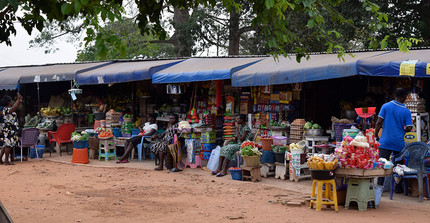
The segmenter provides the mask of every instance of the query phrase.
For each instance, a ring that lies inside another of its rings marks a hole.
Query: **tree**
[[[125,46],[122,52],[113,46],[108,45],[108,53],[105,58],[101,58],[96,52],[96,48],[94,44],[90,44],[82,50],[78,51],[77,61],[99,61],[105,59],[135,59],[158,58],[172,57],[176,56],[175,50],[171,44],[159,43],[160,44],[150,43],[154,41],[154,37],[148,35],[142,36],[136,24],[130,19],[126,19],[113,22],[109,22],[103,29],[103,35],[108,36],[106,35],[118,36],[121,42],[121,45]]]
[[[345,37],[338,30],[325,26],[332,21],[340,26],[352,23],[334,8],[343,4],[344,0],[297,0],[292,2],[283,0],[248,0],[249,7],[252,11],[253,18],[251,24],[254,29],[259,28],[261,33],[267,41],[266,45],[273,55],[286,54],[294,51],[300,58],[309,52],[308,43],[301,38],[300,33],[296,33],[292,28],[293,24],[289,20],[288,15],[304,15],[308,16],[306,23],[299,27],[301,32],[307,32],[309,37],[323,44],[328,52],[336,50],[341,58],[344,54],[344,47],[340,44],[340,40]],[[104,59],[107,55],[107,45],[113,45],[122,52],[121,40],[114,36],[103,36],[101,24],[109,20],[121,19],[123,0],[65,0],[61,1],[51,0],[0,0],[0,41],[10,45],[10,35],[15,34],[14,23],[19,21],[30,34],[34,27],[41,31],[45,28],[45,21],[57,21],[62,30],[62,22],[68,19],[83,18],[86,31],[85,44],[95,41],[95,46],[99,55]],[[135,0],[139,12],[136,18],[140,30],[143,35],[152,35],[162,40],[168,39],[168,35],[162,24],[164,10],[169,7],[187,11],[201,6],[208,7],[214,7],[218,1],[214,0]],[[367,0],[361,0],[362,10],[369,12],[372,16],[368,28],[371,34],[376,34],[370,37],[370,42],[375,43],[380,30],[385,27],[389,17],[384,13],[380,12],[378,5]],[[223,0],[222,4],[230,14],[230,28],[237,31],[236,16],[244,9],[238,0]],[[412,39],[404,38],[398,42],[401,49],[405,49],[405,45],[409,47]],[[233,32],[229,32],[230,44],[236,44],[238,35]],[[17,13],[19,7],[24,14],[22,16]],[[387,38],[385,38],[380,42],[385,43]],[[186,37],[182,35],[180,39]]]

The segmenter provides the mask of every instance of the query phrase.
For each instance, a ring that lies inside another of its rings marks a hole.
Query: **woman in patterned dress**
[[[15,103],[12,102],[12,98],[8,95],[4,96],[1,102],[3,108],[2,113],[4,120],[4,124],[3,128],[1,132],[0,141],[2,141],[3,145],[0,152],[0,164],[3,164],[2,158],[5,154],[5,160],[4,165],[15,165],[11,162],[9,162],[9,157],[12,147],[15,147],[18,141],[18,123],[17,116],[15,112],[19,106],[22,101],[22,97],[18,92],[17,99]]]
[[[151,150],[156,156],[158,153],[160,164],[159,166],[155,168],[156,171],[160,171],[163,170],[164,160],[165,153],[166,155],[168,151],[168,145],[172,144],[174,138],[175,132],[178,126],[178,115],[176,114],[171,114],[169,120],[170,126],[167,128],[165,132],[161,134],[157,134],[151,137],[152,141],[151,146]]]
[[[212,174],[217,175],[217,177],[225,176],[227,174],[227,170],[230,160],[235,160],[237,151],[239,151],[241,143],[252,138],[251,130],[247,124],[246,126],[246,115],[242,114],[241,114],[237,122],[236,131],[236,139],[237,143],[235,144],[229,144],[221,148],[219,160],[218,169],[217,170],[212,172]]]

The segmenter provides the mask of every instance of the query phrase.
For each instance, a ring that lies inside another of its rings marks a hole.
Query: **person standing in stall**
[[[236,143],[234,144],[229,144],[221,148],[220,153],[218,168],[216,171],[212,171],[212,175],[217,175],[217,177],[221,177],[226,175],[228,167],[230,160],[235,160],[236,156],[236,152],[240,151],[240,147],[241,143],[247,140],[251,140],[252,139],[252,135],[251,130],[247,124],[246,126],[246,118],[247,118],[245,114],[240,114],[237,122],[236,129]]]
[[[390,159],[391,154],[397,155],[401,152],[405,145],[404,138],[405,133],[411,131],[413,126],[411,117],[411,113],[409,109],[403,104],[405,101],[408,93],[405,89],[401,88],[397,88],[394,93],[396,99],[386,103],[381,107],[378,119],[376,124],[375,131],[376,140],[380,142],[379,151],[379,157],[384,158],[388,160]],[[383,176],[378,179],[378,185],[383,185],[384,181]],[[402,189],[400,184],[396,188],[396,193],[401,193]],[[382,128],[383,130],[380,139],[378,138],[379,132]]]
[[[19,92],[17,95],[17,99],[14,104],[11,97],[7,95],[2,98],[1,103],[2,107],[3,105],[2,113],[4,121],[4,125],[1,133],[0,140],[3,144],[0,153],[0,164],[10,165],[14,165],[14,163],[9,161],[9,157],[11,149],[17,145],[18,139],[18,129],[19,129],[16,111],[23,99]],[[3,163],[2,158],[5,154],[5,160]]]
[[[159,157],[160,165],[154,169],[157,171],[159,171],[163,170],[164,160],[164,158],[168,151],[168,146],[173,143],[174,138],[176,129],[178,128],[178,122],[179,118],[177,114],[171,114],[169,120],[170,125],[163,134],[158,134],[154,135],[150,138],[152,139],[151,150],[155,156],[157,153]]]

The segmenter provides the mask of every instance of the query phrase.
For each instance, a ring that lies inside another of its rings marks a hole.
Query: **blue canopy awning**
[[[309,60],[303,59],[298,63],[295,56],[288,58],[280,56],[278,61],[271,57],[266,58],[263,60],[232,74],[232,85],[236,87],[251,86],[258,86],[284,84],[296,83],[330,79],[357,75],[356,61],[362,58],[370,57],[384,53],[381,51],[377,52],[364,52],[354,53],[354,58],[346,54],[344,62],[337,57],[337,54],[321,54],[311,55]]]
[[[265,58],[262,57],[242,57],[230,58],[227,57],[223,58],[191,58],[183,62],[170,67],[166,69],[160,71],[156,73],[152,76],[152,83],[170,83],[193,82],[199,81],[220,80],[230,79],[233,72],[240,70],[257,62]]]
[[[33,73],[36,72],[47,69],[48,69],[52,66],[48,66],[43,65],[39,66],[30,66],[14,67],[10,67],[3,69],[5,70],[0,71],[0,89],[4,89],[11,90],[17,89],[19,85],[20,78],[24,76],[27,76],[31,78],[35,78],[34,77]]]
[[[113,63],[103,67],[85,72],[78,73],[76,77],[77,83],[81,85],[102,84],[118,83],[136,81],[142,80],[151,79],[153,73],[169,67],[178,63],[182,62],[184,60],[148,60],[146,61],[117,61]]]
[[[373,76],[399,77],[400,73],[400,67],[403,62],[407,63],[407,61],[414,61],[415,67],[414,77],[425,78],[430,77],[430,70],[427,70],[427,66],[430,65],[430,49],[422,49],[418,50],[410,50],[410,52],[406,53],[401,52],[397,50],[393,51],[387,51],[383,54],[378,55],[371,58],[365,58],[357,61],[357,70],[359,75]]]

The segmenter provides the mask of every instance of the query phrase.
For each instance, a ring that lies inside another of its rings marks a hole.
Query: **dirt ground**
[[[418,203],[418,198],[395,194],[394,200],[389,200],[388,193],[384,194],[379,208],[361,212],[354,208],[346,210],[341,205],[338,212],[326,208],[319,212],[308,208],[308,203],[299,207],[284,206],[282,201],[301,201],[310,196],[311,180],[298,183],[271,178],[263,178],[262,182],[257,183],[236,181],[232,180],[230,175],[220,178],[215,177],[200,169],[187,169],[179,173],[159,172],[153,171],[154,163],[150,161],[139,162],[133,161],[127,164],[116,164],[112,161],[108,162],[91,160],[89,165],[78,165],[70,163],[71,156],[56,157],[54,154],[49,160],[18,162],[13,166],[0,165],[0,200],[6,208],[14,222],[119,222],[266,222],[423,222],[427,222],[430,217],[430,201],[426,200],[422,203]]]

